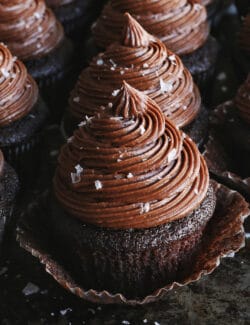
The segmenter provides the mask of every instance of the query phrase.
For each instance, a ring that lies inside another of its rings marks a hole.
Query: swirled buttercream
[[[6,126],[15,121],[20,119],[28,114],[38,100],[38,88],[35,82],[31,76],[27,74],[26,68],[22,62],[13,57],[11,53],[5,45],[1,43],[0,46],[0,127]]]
[[[15,0],[13,1],[1,1],[0,6],[0,38],[18,58],[24,61],[34,59],[45,56],[56,48],[62,40],[64,35],[62,26],[56,19],[52,11],[46,7],[44,0]]]
[[[62,149],[59,158],[58,165],[54,179],[54,188],[57,199],[71,216],[78,218],[84,222],[104,227],[117,228],[149,228],[185,217],[200,205],[206,194],[209,181],[208,171],[204,160],[194,143],[180,131],[165,117],[156,103],[143,93],[136,90],[124,82],[123,86],[113,103],[91,118],[86,118],[70,140]]]
[[[93,35],[96,43],[99,47],[104,48],[113,43],[119,40],[123,27],[124,21],[124,13],[129,12],[148,32],[157,37],[171,50],[178,55],[182,55],[191,53],[202,46],[205,42],[209,33],[206,11],[205,7],[195,0],[149,0],[145,1],[123,0],[111,0],[104,8],[99,18],[93,26]]]
[[[241,118],[246,122],[250,124],[250,74],[248,74],[248,76],[246,80],[240,87],[235,98],[235,104],[238,110],[238,112]]]
[[[69,101],[70,113],[76,121],[80,122],[86,115],[90,116],[99,111],[101,105],[107,105],[117,93],[116,89],[120,88],[123,80],[125,80],[134,87],[142,91],[156,101],[166,116],[170,118],[177,126],[182,127],[191,123],[197,115],[201,105],[201,100],[199,92],[193,81],[189,72],[183,65],[180,58],[167,49],[163,43],[146,32],[129,14],[125,14],[125,23],[124,28],[120,42],[109,46],[105,52],[94,58],[87,69],[83,70],[73,91]]]
[[[239,44],[242,50],[243,50],[249,54],[250,54],[250,18],[250,12],[245,18],[242,25],[239,36]]]

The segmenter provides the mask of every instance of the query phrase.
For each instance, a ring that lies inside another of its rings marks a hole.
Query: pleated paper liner
[[[219,266],[221,258],[233,254],[245,245],[245,235],[243,225],[244,220],[249,214],[248,204],[240,194],[214,181],[217,199],[216,209],[214,214],[205,230],[200,246],[199,251],[192,264],[193,268],[186,271],[186,276],[179,276],[173,283],[168,283],[163,287],[140,299],[128,299],[121,293],[112,293],[105,290],[98,292],[94,288],[87,290],[79,285],[72,277],[69,271],[64,268],[56,259],[56,255],[52,247],[50,247],[48,238],[49,234],[49,230],[46,226],[46,218],[49,218],[48,210],[48,193],[43,196],[38,202],[33,203],[23,215],[17,230],[17,239],[21,246],[28,251],[40,261],[44,266],[45,270],[64,288],[81,298],[94,303],[103,304],[113,304],[142,305],[156,301],[175,288],[186,285],[198,280],[203,276],[211,273]]]

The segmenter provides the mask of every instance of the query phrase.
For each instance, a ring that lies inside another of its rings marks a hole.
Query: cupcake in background
[[[180,56],[184,63],[190,71],[199,87],[204,90],[213,74],[217,57],[218,47],[216,40],[209,35],[209,26],[205,7],[197,1],[189,0],[184,0],[174,1],[170,0],[164,1],[159,0],[142,1],[128,1],[122,0],[118,2],[114,0],[110,0],[104,8],[100,16],[94,24],[92,30],[95,44],[100,49],[106,48],[110,44],[119,41],[120,35],[122,31],[124,20],[124,13],[129,12],[147,31],[161,40],[171,51]]]
[[[250,73],[244,83],[240,86],[234,99],[225,103],[220,105],[215,111],[212,118],[212,124],[216,129],[233,162],[232,171],[243,177],[250,177]]]
[[[63,112],[63,105],[67,95],[67,88],[70,81],[70,74],[72,70],[73,47],[71,41],[65,37],[62,25],[56,19],[52,11],[46,7],[44,0],[17,0],[13,1],[6,1],[0,4],[0,40],[6,44],[12,53],[24,62],[29,72],[38,84],[44,99],[47,101],[55,118],[59,118]]]
[[[144,94],[134,89],[124,82],[114,101],[91,119],[86,118],[68,143],[64,145],[59,156],[58,165],[54,179],[54,190],[56,198],[52,204],[48,227],[56,240],[54,246],[63,264],[71,273],[76,282],[86,289],[106,290],[113,294],[121,293],[130,298],[142,297],[178,278],[180,272],[184,273],[188,270],[197,251],[206,225],[214,213],[216,199],[205,162],[193,141],[174,126],[170,120],[166,118],[156,103]]]
[[[156,101],[165,115],[173,121],[179,128],[184,128],[197,143],[201,144],[206,134],[208,121],[206,110],[202,107],[200,93],[193,81],[190,73],[183,65],[179,57],[168,50],[162,42],[146,32],[139,24],[139,23],[127,13],[124,16],[124,28],[119,41],[109,46],[104,53],[100,54],[92,60],[89,67],[83,70],[71,94],[69,102],[69,108],[64,119],[64,127],[67,136],[71,135],[73,131],[77,126],[86,116],[90,117],[101,111],[103,106],[108,105],[116,96],[122,84],[122,81],[125,80],[138,90],[142,91]]]
[[[4,232],[9,223],[10,223],[13,212],[14,205],[16,197],[18,193],[19,183],[17,175],[13,168],[5,161],[2,151],[0,149],[0,254],[1,252],[1,245],[3,240]]]
[[[35,165],[36,149],[39,153],[38,145],[40,141],[42,130],[48,117],[48,110],[44,103],[40,97],[38,87],[35,81],[27,72],[26,66],[13,55],[5,45],[1,43],[0,46],[0,99],[1,103],[0,108],[0,147],[4,153],[6,160],[15,167],[22,173],[23,169],[26,169],[30,175],[32,162]]]
[[[97,1],[83,0],[46,0],[47,5],[52,8],[57,18],[62,24],[65,30],[65,34],[76,42],[81,42],[88,36],[89,32],[89,26],[97,16],[101,9],[101,0]]]

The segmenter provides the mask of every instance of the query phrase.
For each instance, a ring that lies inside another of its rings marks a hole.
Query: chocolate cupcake
[[[11,55],[11,53],[5,45],[0,44],[0,96],[1,100],[0,115],[0,147],[3,151],[7,161],[17,168],[23,168],[29,159],[29,164],[26,168],[31,169],[31,163],[34,158],[34,153],[38,146],[41,136],[42,129],[48,116],[48,110],[39,95],[37,84],[34,80],[27,72],[26,68],[23,63]]]
[[[1,249],[1,244],[3,239],[4,231],[6,227],[9,223],[13,212],[14,203],[18,192],[19,184],[17,175],[13,168],[5,162],[3,155],[0,149],[0,251]]]
[[[78,0],[46,0],[47,5],[52,8],[56,16],[63,26],[66,34],[68,36],[76,42],[82,41],[88,36],[89,26],[98,14],[100,9],[100,1]]]
[[[98,290],[107,290],[113,293],[120,292],[129,297],[142,297],[176,278],[178,272],[186,273],[198,248],[202,235],[207,223],[213,214],[216,200],[213,188],[209,181],[208,171],[204,160],[193,141],[178,129],[164,115],[156,103],[144,94],[136,90],[124,82],[123,86],[112,105],[108,106],[92,118],[86,118],[69,142],[62,148],[59,158],[59,163],[54,179],[55,202],[52,209],[50,221],[57,252],[62,262],[85,288],[92,288]]]
[[[206,134],[207,120],[205,107],[201,109],[201,100],[198,88],[195,85],[189,72],[183,65],[179,57],[166,49],[165,45],[159,40],[147,33],[129,14],[125,14],[126,19],[124,29],[120,41],[109,46],[105,52],[100,54],[92,60],[89,67],[83,70],[69,100],[69,111],[64,120],[65,129],[67,134],[71,135],[76,126],[87,116],[92,116],[96,113],[101,111],[100,106],[108,104],[117,94],[123,80],[127,81],[134,87],[148,95],[160,106],[165,115],[171,119],[178,127],[186,129],[194,138],[197,143],[201,144]]]
[[[243,177],[250,177],[250,94],[250,73],[245,82],[240,87],[234,100],[221,104],[215,111],[211,120],[212,124],[216,129],[220,136],[231,158],[232,163],[231,165],[232,171]]]
[[[191,0],[179,1],[175,1],[169,0],[165,1],[161,0],[142,1],[137,1],[136,4],[132,1],[118,1],[111,0],[104,8],[100,16],[94,25],[92,30],[95,43],[99,48],[105,48],[109,45],[119,40],[122,30],[124,21],[124,13],[129,12],[148,32],[157,37],[171,50],[180,56],[184,63],[190,71],[198,85],[203,89],[214,70],[218,49],[217,42],[213,38],[209,36],[209,29],[205,7],[196,1]]]
[[[73,50],[71,42],[64,36],[63,27],[56,19],[52,11],[47,8],[43,0],[17,0],[13,1],[6,1],[0,5],[0,38],[9,48],[14,55],[24,62],[29,72],[38,83],[44,99],[48,102],[53,113],[57,117],[62,115],[62,108],[64,96],[68,85],[70,73],[72,69],[72,60]]]

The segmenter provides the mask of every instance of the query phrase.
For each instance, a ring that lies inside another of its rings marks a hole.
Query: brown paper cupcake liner
[[[208,166],[209,170],[212,174],[218,181],[235,190],[239,191],[250,203],[250,177],[246,178],[241,177],[232,171],[233,158],[227,153],[222,141],[219,135],[216,131],[216,129],[223,129],[227,107],[230,107],[231,101],[229,101],[222,105],[218,106],[217,109],[211,112],[210,118],[212,125],[208,139],[208,141],[205,146],[204,156]],[[216,124],[216,128],[214,127]]]
[[[168,292],[175,288],[186,285],[198,280],[203,276],[211,273],[220,263],[221,258],[236,252],[245,245],[245,235],[243,225],[244,220],[249,214],[248,204],[240,194],[216,182],[217,203],[215,212],[213,216],[205,230],[198,255],[192,263],[193,267],[183,278],[179,278],[163,287],[156,290],[151,294],[142,299],[128,299],[121,293],[111,293],[105,290],[99,292],[93,289],[86,290],[77,284],[70,274],[56,259],[51,248],[48,244],[48,229],[46,229],[46,221],[37,219],[37,214],[34,216],[36,210],[41,203],[37,202],[30,206],[27,212],[22,216],[21,221],[17,230],[17,239],[20,245],[38,259],[44,266],[46,271],[64,288],[81,298],[94,303],[103,304],[115,304],[142,305],[153,302],[164,296]],[[46,204],[46,196],[43,204]]]

